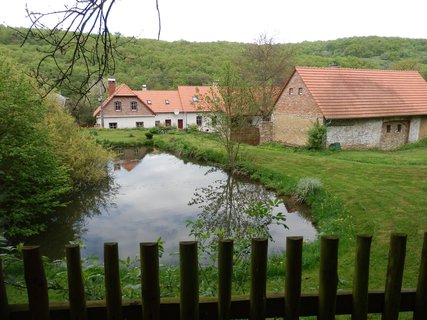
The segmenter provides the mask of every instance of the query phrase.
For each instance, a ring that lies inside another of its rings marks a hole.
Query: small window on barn
[[[303,88],[301,87],[299,88],[298,89],[298,94],[301,95],[303,94]]]
[[[152,104],[152,100],[147,100],[147,104],[151,105]]]
[[[114,106],[115,104],[115,111],[121,111],[121,101],[115,101]]]
[[[112,129],[117,129],[117,122],[113,122],[109,123],[109,128]]]
[[[294,91],[294,89],[293,88],[289,88],[289,95],[293,95]]]
[[[165,126],[170,127],[171,125],[171,119],[166,119],[165,122]]]
[[[137,111],[137,102],[136,101],[132,101],[131,104],[131,111]]]
[[[139,128],[144,128],[144,122],[140,121],[142,122],[136,122],[136,127]]]
[[[196,123],[198,126],[202,126],[202,116],[197,116],[196,119]]]
[[[170,101],[167,99],[165,99],[165,104],[168,105],[170,104]]]
[[[155,127],[160,127],[161,126],[161,122],[158,120],[156,120],[155,123]]]
[[[386,132],[389,133],[391,132],[391,125],[387,125],[386,128]]]
[[[401,132],[402,130],[402,126],[403,125],[399,124],[397,126],[397,132]]]

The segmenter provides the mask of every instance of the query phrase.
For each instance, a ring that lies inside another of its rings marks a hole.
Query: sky
[[[276,43],[297,43],[305,41],[330,40],[347,37],[362,36],[377,36],[418,38],[427,39],[427,0],[301,0],[295,1],[277,0],[158,0],[161,14],[161,40],[170,41],[184,40],[192,42],[202,42],[225,41],[250,43],[255,41],[261,33],[273,38]],[[110,31],[120,33],[125,36],[154,39],[158,36],[158,24],[155,0],[116,0],[109,24]],[[37,1],[21,0],[0,0],[7,3],[0,12],[0,24],[16,27],[29,27],[29,22],[24,9],[27,2],[30,10],[42,12],[62,9],[64,4],[73,0],[41,0]]]

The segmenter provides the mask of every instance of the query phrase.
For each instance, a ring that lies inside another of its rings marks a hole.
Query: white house
[[[149,128],[157,126],[175,126],[180,129],[186,128],[190,125],[198,125],[203,131],[207,124],[203,115],[204,111],[197,109],[196,104],[199,96],[208,92],[211,87],[205,86],[179,86],[177,90],[148,90],[144,86],[142,90],[132,90],[125,84],[121,84],[116,89],[116,84],[115,79],[108,79],[108,86],[109,96],[95,111],[93,115],[96,119],[96,126],[106,128]]]

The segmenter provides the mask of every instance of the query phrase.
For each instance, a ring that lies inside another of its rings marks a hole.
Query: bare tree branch
[[[157,40],[160,40],[161,28],[161,19],[159,7],[158,0],[156,0],[156,7],[158,15],[158,35]]]

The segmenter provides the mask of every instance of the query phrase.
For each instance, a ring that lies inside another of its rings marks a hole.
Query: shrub
[[[153,137],[153,133],[151,132],[146,132],[145,135],[148,140],[151,140]]]
[[[318,120],[316,120],[316,122],[313,127],[308,130],[308,134],[307,147],[310,149],[320,149],[324,147],[326,142],[326,137],[327,129],[326,125],[320,124]]]
[[[293,195],[297,202],[307,202],[307,199],[323,189],[323,185],[319,179],[310,177],[302,177],[298,182],[295,188]]]

